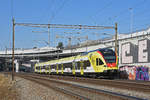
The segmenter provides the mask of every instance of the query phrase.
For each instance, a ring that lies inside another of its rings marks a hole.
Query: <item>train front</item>
[[[104,75],[106,75],[110,77],[116,77],[117,76],[118,68],[118,63],[117,56],[115,52],[116,51],[114,51],[111,49],[106,48],[104,49],[99,49],[98,52],[103,58],[105,63],[105,67],[103,71]]]

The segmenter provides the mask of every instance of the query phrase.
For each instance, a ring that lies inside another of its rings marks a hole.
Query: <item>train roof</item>
[[[49,65],[51,62],[52,66],[54,64],[59,64],[60,62],[63,63],[61,62],[66,63],[75,61],[86,60],[89,58],[87,57],[88,53],[89,53],[97,51],[111,51],[109,50],[114,51],[112,49],[108,48],[101,48],[103,49],[98,49],[87,52],[81,54],[76,56],[64,58],[59,59],[55,60],[53,60],[45,62],[38,63],[36,64],[37,66],[40,65]]]
[[[76,55],[78,56],[69,57],[58,59],[45,62],[41,62],[36,64],[36,66],[50,65],[60,64],[64,63],[63,64],[71,62],[76,62],[81,61],[88,60],[88,56],[86,55],[82,56],[80,55]]]
[[[89,53],[97,51],[104,51],[113,50],[109,48],[101,48],[87,52],[80,54],[83,55],[87,55]]]

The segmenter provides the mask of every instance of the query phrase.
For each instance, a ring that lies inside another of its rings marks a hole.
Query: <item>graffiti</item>
[[[120,77],[123,78],[128,78],[130,80],[141,80],[150,81],[150,68],[145,66],[144,67],[142,66],[122,66],[119,68],[120,72]]]
[[[121,52],[120,57],[121,57],[120,61],[122,61],[119,63],[124,64],[139,63],[149,63],[150,61],[150,40],[148,39],[141,39],[143,40],[138,40],[138,44],[133,44],[135,43],[128,42],[121,44],[120,48],[121,50]]]

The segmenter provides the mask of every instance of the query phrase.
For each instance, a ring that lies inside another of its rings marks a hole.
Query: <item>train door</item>
[[[56,72],[58,75],[58,64],[56,64]]]
[[[93,53],[90,60],[91,60],[91,63],[93,68],[95,72],[103,72],[103,66],[104,64],[102,60],[102,56],[100,59],[99,54],[95,53]]]
[[[98,72],[103,72],[104,68],[104,64],[102,60],[100,58],[96,58],[96,67]]]
[[[76,67],[75,62],[72,63],[73,67],[72,65],[73,69],[72,67],[72,74],[75,75],[75,65]]]
[[[61,74],[63,74],[63,64],[61,64]]]
[[[45,72],[47,75],[49,70],[47,69],[49,69],[47,64],[45,67]]]
[[[49,65],[49,75],[51,72],[51,65]]]
[[[80,70],[82,76],[84,73],[84,65],[83,61],[80,61]]]
[[[43,66],[40,66],[40,75],[42,72],[41,67]]]

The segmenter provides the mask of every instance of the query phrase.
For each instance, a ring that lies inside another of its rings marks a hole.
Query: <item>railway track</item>
[[[150,82],[146,81],[148,82],[142,81],[137,81],[125,80],[127,81],[123,80],[114,80],[98,79],[89,78],[77,77],[72,77],[64,76],[48,75],[43,75],[35,74],[36,76],[45,77],[56,79],[62,79],[60,80],[70,81],[82,83],[86,83],[95,85],[100,86],[104,86],[113,87],[117,88],[122,89],[133,91],[136,91],[145,93],[149,94],[150,92]]]
[[[37,83],[38,83],[53,89],[57,91],[65,94],[75,98],[75,99],[80,100],[108,100],[108,99],[115,100],[146,100],[144,99],[135,97],[121,94],[113,92],[103,90],[99,89],[92,88],[76,84],[70,83],[69,83],[62,81],[54,79],[43,78],[43,75],[42,77],[40,76],[31,75],[30,73],[30,75],[24,74],[17,74],[17,76],[22,77],[29,80],[34,81]]]
[[[87,78],[79,77],[72,77],[64,76],[66,77],[62,76],[56,76],[46,75],[46,78],[47,77],[60,79],[74,81],[82,83],[87,83],[92,84],[105,86],[114,87],[122,89],[125,89],[133,91],[137,91],[146,93],[150,93],[150,82],[140,81],[135,81],[125,80],[127,81],[121,80],[114,80],[98,79]],[[45,75],[43,75],[44,77],[45,77]]]
[[[89,98],[79,95],[81,94],[74,93],[71,91],[67,90],[63,88],[60,88],[49,82],[52,82],[50,81],[36,77],[27,76],[21,75],[16,75],[23,78],[37,83],[44,86],[54,90],[61,93],[71,97],[74,99],[72,100],[76,99],[74,100],[91,100]]]

